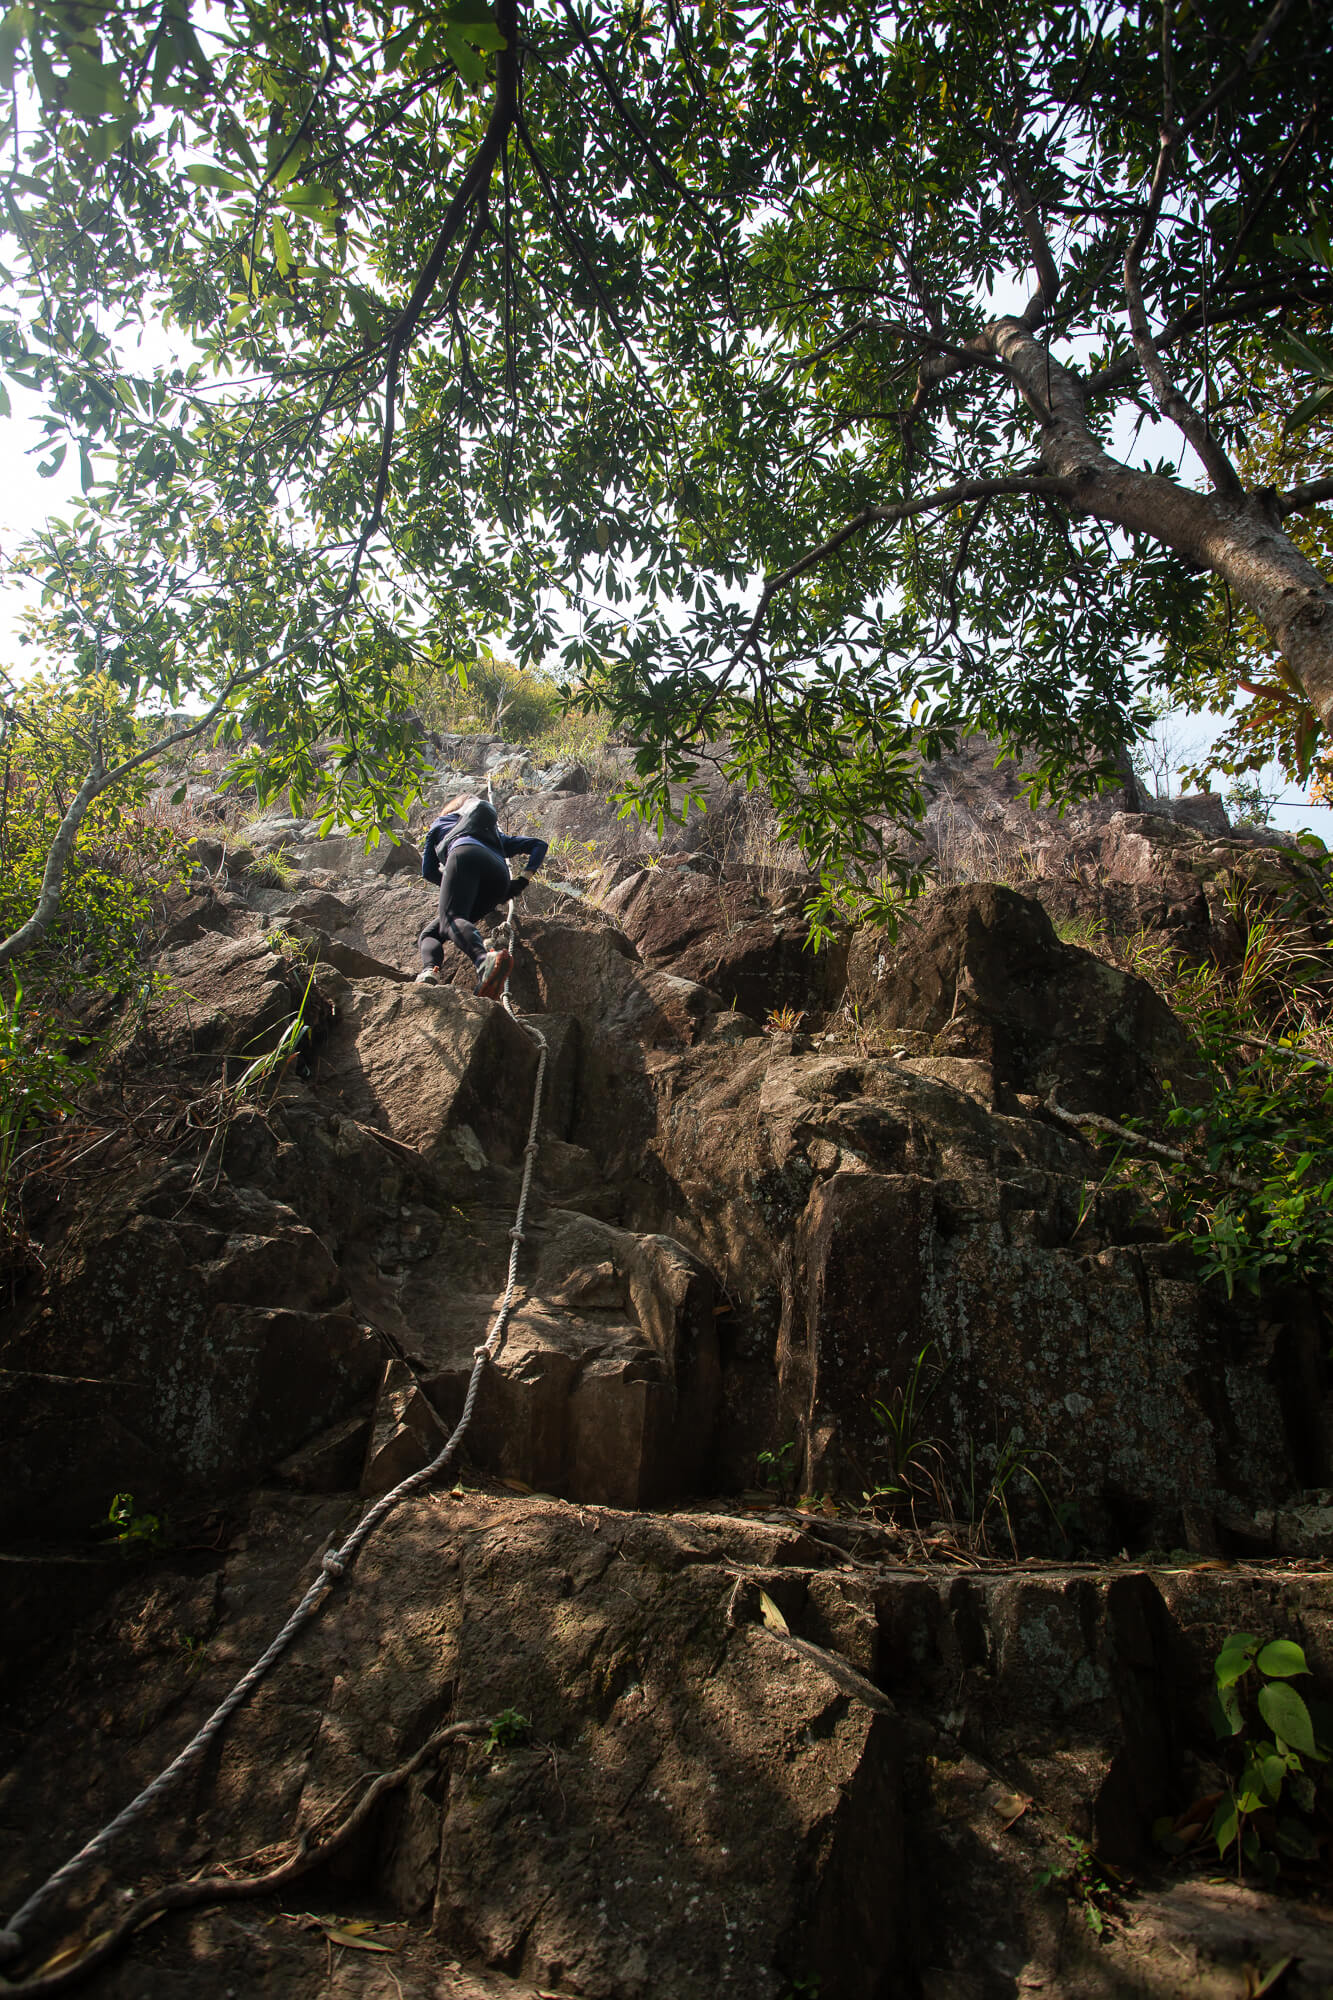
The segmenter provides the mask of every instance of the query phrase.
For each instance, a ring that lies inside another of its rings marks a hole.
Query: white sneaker
[[[438,972],[432,968],[425,968],[417,974],[414,983],[423,984],[433,984],[438,982]]]

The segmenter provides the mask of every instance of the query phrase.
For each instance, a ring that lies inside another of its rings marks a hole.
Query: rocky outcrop
[[[1127,1874],[1150,1862],[1153,1817],[1180,1811],[1217,1776],[1203,1699],[1212,1652],[1235,1623],[1266,1631],[1273,1617],[1267,1581],[1209,1571],[939,1570],[904,1563],[892,1535],[820,1520],[746,1520],[706,1510],[668,1518],[458,1492],[409,1500],[383,1529],[288,1666],[236,1717],[217,1768],[195,1787],[186,1816],[161,1810],[127,1840],[117,1878],[192,1872],[225,1859],[278,1851],[453,1719],[501,1717],[492,1739],[456,1745],[391,1797],[331,1879],[263,1905],[146,1932],[131,1961],[97,1983],[117,2000],[190,1990],[251,1996],[325,1990],[330,1963],[346,1983],[359,1938],[386,1948],[405,1993],[572,1994],[595,2000],[727,1994],[778,2000],[800,1987],[852,2000],[899,1992],[1222,1995],[1243,1991],[1246,1961],[1271,1967],[1276,1944],[1299,1960],[1291,1990],[1312,2000],[1333,1972],[1326,1926],[1247,1891],[1219,1898],[1184,1881],[1137,1902],[1126,1897]],[[168,1561],[107,1599],[88,1653],[74,1650],[8,1708],[0,1812],[0,1893],[8,1902],[167,1758],[269,1636],[347,1515],[346,1501],[263,1496],[250,1503],[213,1568]],[[1096,1844],[1111,1912],[1103,1942],[1042,1874],[1065,1864],[1072,1840]],[[1319,1675],[1333,1674],[1329,1611],[1318,1579],[1287,1578],[1283,1620]]]
[[[859,932],[853,946],[847,985],[859,1020],[890,1040],[905,1033],[926,1053],[967,1058],[986,1065],[995,1094],[1054,1096],[1068,1110],[1089,1110],[1120,1118],[1153,1113],[1168,1082],[1186,1099],[1198,1065],[1188,1035],[1162,1000],[1145,982],[1084,951],[1061,944],[1040,904],[1001,886],[983,884],[946,887],[909,912],[893,942],[876,929]]]
[[[1228,1302],[1049,1105],[1133,1117],[1195,1076],[1189,1037],[1147,984],[1055,936],[1065,890],[1112,898],[1191,949],[1221,949],[1233,877],[1267,898],[1317,896],[1303,858],[1119,810],[1109,801],[1073,828],[1087,872],[940,888],[891,937],[866,929],[812,954],[802,913],[815,885],[797,867],[621,845],[594,884],[534,887],[521,909],[509,1014],[458,984],[414,985],[416,932],[432,908],[405,834],[375,853],[290,818],[249,829],[250,855],[285,854],[291,880],[217,856],[170,918],[159,989],[116,1086],[127,1123],[90,1198],[45,1216],[45,1268],[0,1323],[0,1390],[10,1444],[0,1488],[11,1545],[0,1573],[14,1719],[0,1794],[0,1887],[13,1896],[154,1771],[261,1648],[357,1510],[439,1452],[507,1279],[541,1029],[549,1059],[512,1319],[479,1394],[459,1485],[404,1502],[190,1795],[121,1864],[153,1875],[281,1842],[457,1717],[509,1719],[422,1769],[310,1900],[388,1925],[402,1994],[842,1996],[1237,1992],[1253,1934],[1303,1961],[1293,1992],[1333,1976],[1318,1930],[1259,1899],[1211,1905],[1194,1882],[1158,1883],[1102,1945],[1039,1877],[1084,1840],[1114,1869],[1151,1869],[1151,1823],[1224,1783],[1202,1710],[1212,1654],[1235,1628],[1299,1637],[1317,1674],[1333,1674],[1326,1607],[1300,1565],[1333,1548],[1328,1333],[1310,1297]],[[187,1932],[152,1932],[105,1993],[378,1991],[353,1947],[248,1920],[225,1943],[202,1915]],[[605,800],[486,741],[450,743],[439,787],[497,772],[543,815],[609,812]],[[110,1558],[87,1534],[117,1493],[167,1515],[165,1546]],[[909,1475],[886,1415],[914,1395]],[[759,1470],[806,1510],[755,1508]],[[1191,1569],[1182,1551],[1255,1560],[1241,1570]]]

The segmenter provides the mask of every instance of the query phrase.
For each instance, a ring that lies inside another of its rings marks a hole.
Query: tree
[[[411,752],[394,721],[395,673],[414,651],[464,661],[497,634],[530,660],[553,652],[640,745],[636,797],[661,812],[710,740],[735,775],[763,784],[828,878],[871,877],[895,822],[916,812],[918,759],[973,726],[1034,750],[1053,785],[1090,782],[1138,725],[1137,692],[1168,640],[1179,657],[1206,639],[1209,574],[1268,632],[1320,726],[1333,726],[1333,589],[1284,524],[1333,496],[1333,479],[1249,492],[1236,469],[1263,347],[1279,324],[1304,337],[1333,297],[1333,274],[1299,249],[1303,195],[1320,161],[1330,86],[1322,8],[1308,0],[1093,10],[1052,0],[901,0],[901,5],[645,0],[332,0],[319,6],[228,0],[191,20],[185,0],[38,0],[6,17],[1,49],[41,103],[7,190],[20,308],[0,333],[9,371],[47,394],[50,452],[79,451],[88,513],[55,537],[73,575],[93,538],[113,568],[156,563],[163,629],[147,650],[124,628],[110,670],[137,686],[192,684],[267,725],[249,774],[313,795],[332,780],[368,820],[411,781]],[[1123,430],[1148,414],[1167,420],[1203,484],[1185,484],[1170,461],[1136,464]],[[196,357],[178,367],[135,364],[125,332],[161,317]],[[332,728],[344,745],[334,772],[317,766],[312,744]]]
[[[1252,775],[1275,762],[1287,777],[1310,783],[1313,799],[1327,803],[1333,776],[1333,756],[1303,690],[1252,613],[1236,610],[1223,586],[1213,585],[1208,645],[1168,652],[1167,669],[1178,698],[1192,709],[1230,712],[1230,722],[1191,775],[1199,779],[1219,770],[1238,780],[1237,792],[1256,805],[1264,798]],[[1249,490],[1281,490],[1317,476],[1333,461],[1333,350],[1326,341],[1284,337],[1267,349],[1256,341],[1249,380],[1253,417],[1237,457],[1238,468]],[[1323,575],[1333,574],[1333,508],[1317,507],[1293,521],[1290,532],[1299,549]],[[1333,247],[1327,219],[1316,211],[1308,234],[1290,248],[1333,272]]]

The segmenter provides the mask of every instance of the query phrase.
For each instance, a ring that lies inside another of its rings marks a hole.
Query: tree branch
[[[1252,291],[1233,295],[1229,301],[1212,301],[1206,315],[1208,324],[1213,327],[1239,318],[1246,320],[1262,310],[1333,301],[1333,280],[1305,279],[1298,282],[1267,284]],[[1090,397],[1125,386],[1139,367],[1137,354],[1126,354],[1090,375],[1083,384],[1083,394]],[[1155,339],[1159,350],[1202,328],[1206,308],[1195,305],[1166,323]]]
[[[863,509],[823,542],[775,576],[766,579],[754,616],[727,669],[730,673],[758,639],[770,602],[776,593],[824,561],[847,542],[870,527],[893,525],[925,513],[1010,495],[1041,494],[1068,499],[1074,492],[1074,481],[1050,475],[1035,475],[1005,479],[984,479],[959,482],[953,486],[886,506]]]
[[[1333,500],[1333,477],[1307,483],[1275,496],[1278,513],[1284,518],[1291,514],[1301,512]]]
[[[1032,193],[1019,171],[1012,150],[1007,143],[1001,143],[1001,159],[1038,278],[1038,289],[1028,301],[1021,316],[1024,324],[1032,331],[1042,324],[1054,305],[1059,289],[1059,276],[1050,242]]]
[[[1261,1192],[1262,1183],[1256,1179],[1237,1175],[1223,1168],[1209,1168],[1191,1157],[1181,1149],[1158,1142],[1108,1117],[1090,1112],[1072,1113],[1057,1104],[1054,1088],[1043,1105],[1044,1110],[1072,1128],[1088,1127],[1105,1132],[1121,1141],[1179,1165],[1192,1167],[1227,1186],[1249,1193]]]
[[[371,510],[355,544],[348,582],[339,602],[340,614],[356,593],[361,566],[370,542],[381,526],[390,473],[400,366],[468,213],[479,198],[484,203],[496,163],[502,158],[509,132],[518,118],[518,69],[517,0],[495,0],[496,26],[506,41],[497,55],[495,96],[484,135],[447,209],[436,238],[407,303],[378,345],[387,348],[385,371],[385,411],[377,476]],[[480,230],[475,222],[462,250],[449,295],[450,304],[456,303],[457,290],[480,240]]]
[[[1124,259],[1124,280],[1132,336],[1138,359],[1163,415],[1176,424],[1200,458],[1216,489],[1230,497],[1240,497],[1244,489],[1228,456],[1189,403],[1168,372],[1150,331],[1140,280],[1142,256],[1155,232],[1168,180],[1177,137],[1170,115],[1168,74],[1168,102],[1155,170],[1145,211]]]

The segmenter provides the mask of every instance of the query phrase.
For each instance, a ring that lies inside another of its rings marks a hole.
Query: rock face
[[[1286,1937],[1267,1903],[1212,1907],[1169,1885],[1104,1948],[1036,1879],[1080,1838],[1116,1867],[1149,1868],[1151,1821],[1236,1775],[1211,1765],[1203,1709],[1212,1655],[1229,1629],[1299,1637],[1317,1674],[1333,1672],[1318,1582],[1262,1563],[1324,1558],[1333,1546],[1328,1332],[1310,1297],[1227,1302],[1048,1104],[1125,1119],[1196,1086],[1189,1037],[1148,984],[1057,938],[1050,918],[1133,917],[1177,949],[1228,950],[1237,880],[1322,922],[1305,859],[1120,807],[1090,808],[1033,894],[965,881],[926,897],[892,939],[865,929],[814,955],[804,945],[810,879],[784,863],[640,850],[606,856],[596,899],[539,883],[522,906],[509,1012],[458,985],[412,984],[417,931],[433,909],[405,836],[371,855],[292,819],[253,828],[251,853],[285,853],[294,879],[253,876],[221,844],[163,941],[167,979],[127,1059],[101,1178],[44,1218],[44,1269],[0,1319],[1,1518],[13,1543],[0,1572],[16,1722],[0,1796],[0,1881],[15,1897],[167,1758],[271,1636],[331,1536],[440,1450],[507,1282],[524,1167],[532,1169],[510,1324],[477,1399],[460,1486],[406,1501],[359,1560],[353,1580],[239,1721],[222,1761],[131,1853],[149,1875],[279,1842],[454,1718],[511,1717],[497,1733],[422,1767],[320,1890],[403,1925],[391,1994],[843,1996],[1239,1992],[1247,1936]],[[108,1995],[175,1991],[207,1962],[206,1994],[329,1991],[325,1954],[252,1923],[234,1961],[205,1917],[104,1979]],[[521,779],[540,823],[608,810],[582,770],[542,804],[543,773],[494,739],[453,740],[437,789]],[[168,1542],[137,1572],[87,1538],[121,1494],[167,1516]],[[1237,1573],[1105,1561],[1151,1548],[1258,1559]],[[736,1513],[765,1470],[775,1498],[802,1491],[814,1512]],[[1291,1950],[1326,1984],[1332,1955],[1295,1917]],[[546,1038],[541,1117],[528,1150],[538,1044]]]
[[[865,1527],[846,1540],[821,1519],[760,1522],[704,1511],[669,1518],[454,1492],[409,1500],[380,1532],[291,1660],[236,1718],[217,1766],[173,1814],[161,1809],[126,1839],[117,1879],[188,1871],[291,1842],[450,1721],[504,1715],[493,1740],[459,1744],[395,1792],[328,1881],[176,1931],[161,1924],[94,1989],[122,2000],[189,1990],[251,1996],[327,1991],[328,1964],[360,1965],[357,1938],[389,1947],[402,1989],[420,1997],[568,1993],[595,2000],[727,1994],[774,2000],[805,1988],[851,2000],[902,1992],[1227,1995],[1243,1991],[1246,1960],[1272,1964],[1275,1943],[1300,1960],[1295,1992],[1313,1999],[1333,1973],[1327,1926],[1246,1890],[1219,1898],[1183,1882],[1120,1910],[1099,1944],[1077,1905],[1041,1885],[1079,1839],[1095,1845],[1111,1882],[1146,1864],[1152,1818],[1190,1803],[1193,1760],[1210,1755],[1204,1696],[1212,1652],[1232,1626],[1270,1627],[1269,1582],[1211,1571],[945,1570],[903,1564],[890,1535]],[[95,1677],[78,1653],[8,1705],[0,1819],[0,1891],[8,1904],[163,1762],[266,1641],[347,1513],[345,1501],[258,1496],[237,1523],[231,1550],[208,1572],[170,1560],[111,1594],[99,1617]],[[1333,1629],[1320,1580],[1287,1578],[1283,1617],[1318,1675],[1333,1673]],[[301,1951],[309,1909],[332,1912]]]
[[[907,918],[895,948],[888,948],[879,932],[861,933],[853,949],[849,986],[864,1020],[890,1031],[909,1030],[928,1039],[933,1054],[974,1058],[987,1065],[996,1091],[1056,1097],[1067,1109],[1095,1111],[1120,1118],[1152,1112],[1168,1080],[1184,1095],[1196,1065],[1187,1035],[1165,1004],[1145,982],[1058,940],[1041,906],[1001,886],[963,885],[941,890]]]

